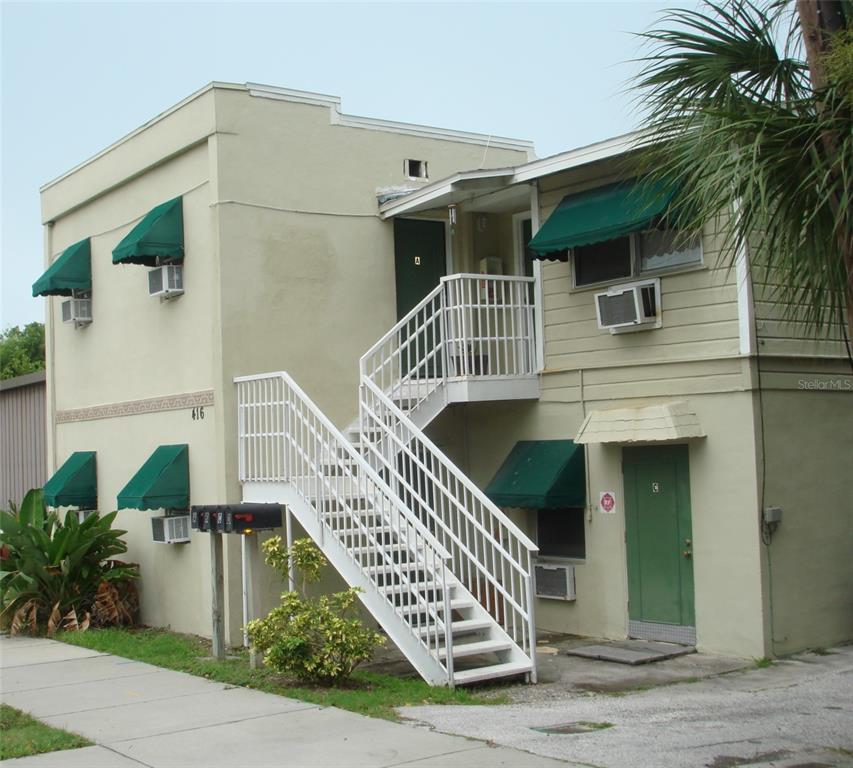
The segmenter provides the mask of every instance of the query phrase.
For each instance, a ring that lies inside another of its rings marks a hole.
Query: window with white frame
[[[701,238],[665,229],[653,229],[634,233],[607,241],[572,248],[573,278],[575,287],[603,284],[663,271],[682,269],[702,264]]]
[[[404,174],[410,179],[415,179],[424,180],[428,179],[428,174],[427,161],[423,160],[407,159],[404,162]]]

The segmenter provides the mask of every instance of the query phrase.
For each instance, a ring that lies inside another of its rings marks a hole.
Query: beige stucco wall
[[[479,162],[484,158],[482,146],[333,124],[328,108],[250,96],[232,91],[216,92],[217,129],[218,229],[221,278],[222,390],[224,394],[224,454],[223,473],[228,501],[240,500],[235,438],[226,425],[237,425],[232,380],[237,376],[285,369],[340,429],[357,417],[358,358],[396,322],[393,237],[393,224],[378,219],[376,189],[405,183],[403,159],[426,159],[433,179]],[[230,635],[239,623],[239,554],[232,542],[227,550]],[[486,162],[498,165],[520,161],[522,152],[490,149]],[[261,600],[267,605],[277,598],[280,588],[272,579]],[[341,584],[330,576],[326,583],[331,589]]]
[[[45,194],[45,209],[68,210],[51,224],[47,250],[52,257],[85,236],[91,237],[93,323],[80,329],[60,322],[60,298],[46,298],[49,370],[54,394],[50,401],[51,419],[61,416],[53,434],[50,460],[54,470],[75,450],[97,450],[99,511],[114,511],[118,492],[160,444],[188,443],[192,503],[217,503],[218,494],[216,433],[217,407],[207,405],[204,419],[193,419],[190,407],[128,415],[84,414],[82,420],[62,421],[84,409],[110,406],[126,413],[138,407],[138,401],[212,390],[217,379],[215,365],[218,284],[210,203],[210,162],[206,143],[197,144],[114,188],[89,198],[92,170],[84,173],[77,191],[69,178]],[[167,625],[178,631],[199,632],[210,626],[209,538],[195,534],[190,544],[166,545],[153,543],[149,518],[161,512],[122,510],[115,525],[127,531],[127,560],[141,564],[141,621],[153,625]],[[148,297],[147,268],[136,265],[113,265],[110,252],[151,207],[183,194],[185,245],[184,295],[165,303]],[[128,173],[150,160],[148,146],[131,153],[127,147],[119,151]],[[116,168],[98,169],[96,177],[102,181]],[[172,127],[179,139],[186,127],[182,122]],[[116,153],[109,153],[98,166],[111,163]],[[172,134],[160,131],[163,142]],[[82,198],[75,204],[74,193]]]
[[[287,369],[342,428],[356,416],[358,357],[396,321],[392,224],[377,217],[376,189],[405,184],[403,159],[427,160],[432,179],[479,164],[485,157],[482,143],[341,125],[331,107],[249,95],[247,87],[218,84],[197,94],[41,190],[47,266],[65,247],[87,236],[92,238],[93,324],[78,330],[58,322],[60,298],[47,299],[50,419],[58,412],[201,392],[214,399],[203,420],[192,420],[190,408],[131,415],[59,423],[49,437],[52,470],[74,450],[98,450],[99,499],[102,512],[114,508],[116,494],[158,444],[189,442],[192,504],[240,501],[236,470],[235,376]],[[129,557],[143,565],[143,621],[206,635],[210,633],[209,536],[195,534],[191,545],[155,545],[151,540],[149,512],[122,512],[118,523],[128,530]],[[154,205],[184,195],[185,295],[164,303],[148,297],[146,267],[112,265],[111,250]],[[225,537],[225,606],[228,640],[238,643],[241,620],[239,537]],[[490,147],[485,156],[486,165],[509,165],[526,160],[527,151]],[[281,590],[276,580],[265,575],[263,601],[269,606]]]
[[[853,638],[853,505],[850,494],[850,468],[853,457],[853,377],[847,365],[814,367],[792,360],[772,360],[763,372],[764,453],[767,469],[764,497],[766,506],[782,506],[783,520],[765,548],[765,560],[773,651],[779,655],[806,648],[825,647]]]
[[[707,438],[691,441],[689,448],[692,516],[693,520],[695,597],[698,644],[700,649],[743,656],[765,655],[755,460],[755,447],[752,437],[753,406],[751,393],[732,392],[689,396],[689,402],[707,431]],[[586,516],[586,560],[576,562],[577,601],[570,603],[539,599],[536,606],[538,628],[585,635],[619,638],[627,634],[627,580],[621,446],[591,445],[587,447],[591,507]],[[656,401],[652,398],[578,402],[488,403],[467,405],[465,418],[456,420],[457,439],[467,441],[467,451],[456,450],[459,459],[468,461],[470,476],[482,487],[487,485],[517,440],[573,439],[587,409],[631,407]],[[617,514],[602,514],[596,507],[599,491],[616,491],[618,503]],[[509,509],[510,515],[535,539],[535,513]],[[431,429],[439,441],[450,444],[452,425],[445,419]]]
[[[189,447],[190,487],[192,503],[217,503],[218,495],[216,477],[209,469],[216,457],[214,408],[207,407],[205,420],[192,420],[190,411],[172,411],[58,425],[57,431],[58,461],[63,462],[74,450],[93,450],[97,452],[98,495],[100,512],[115,510],[117,494],[159,445],[186,443]],[[121,558],[140,565],[141,622],[154,626],[168,626],[176,631],[210,634],[210,581],[209,536],[193,532],[191,543],[174,545],[153,543],[150,519],[163,511],[121,510],[114,525],[127,531],[128,553]]]

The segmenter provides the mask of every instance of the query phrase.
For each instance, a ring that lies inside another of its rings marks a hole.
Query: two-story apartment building
[[[209,555],[194,532],[189,546],[152,543],[148,508],[245,501],[282,503],[319,545],[345,581],[363,588],[362,602],[426,679],[439,683],[535,672],[535,628],[607,637],[651,637],[689,643],[712,652],[761,657],[831,643],[853,636],[850,508],[844,471],[853,452],[852,378],[840,340],[819,341],[782,316],[750,274],[748,254],[720,253],[722,217],[688,238],[665,229],[666,191],[645,187],[634,178],[630,135],[532,162],[527,143],[342,116],[334,98],[261,87],[214,84],[42,190],[48,259],[90,258],[91,322],[82,327],[59,323],[57,302],[47,308],[52,469],[77,452],[96,451],[98,505],[139,507],[119,516],[142,572],[143,620],[205,635],[209,630]],[[241,568],[237,540],[226,536],[226,618],[232,643],[239,638]],[[152,256],[183,266],[183,294],[161,301],[149,297],[145,272]],[[177,243],[176,200],[182,203],[181,243]],[[264,583],[265,602],[270,605],[279,586]]]
[[[48,378],[49,476],[76,453],[94,452],[97,507],[107,511],[123,505],[116,524],[128,530],[129,559],[141,564],[142,621],[204,635],[210,632],[210,557],[207,537],[193,533],[189,544],[167,546],[152,542],[151,516],[163,514],[154,476],[164,475],[180,485],[169,506],[238,502],[235,375],[285,368],[297,376],[335,422],[345,425],[357,410],[358,356],[395,321],[393,229],[377,212],[377,193],[417,188],[460,167],[516,164],[532,155],[530,142],[343,114],[337,97],[264,86],[212,83],[41,189],[47,271],[32,289],[46,301]],[[226,541],[226,627],[233,643],[240,639],[240,546],[232,537]],[[182,267],[182,293],[150,295],[149,270],[159,263]],[[63,323],[62,306],[73,294],[78,303]],[[154,460],[135,486],[126,487],[150,457]],[[154,455],[160,446],[187,446],[183,451]],[[277,597],[281,585],[270,585],[269,601]]]

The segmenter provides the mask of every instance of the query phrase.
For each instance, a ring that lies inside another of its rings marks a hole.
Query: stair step
[[[454,636],[475,632],[490,628],[494,622],[489,619],[467,619],[452,622],[452,630]],[[431,628],[423,628],[419,631],[421,635],[428,634],[435,630]],[[443,625],[439,623],[440,630],[443,631]]]
[[[350,549],[351,553],[357,556],[364,554],[377,553],[383,552],[390,555],[407,553],[411,554],[407,549],[396,544],[392,545],[389,544],[380,549],[375,546],[365,547],[354,547]],[[410,563],[413,567],[417,563],[413,561]]]
[[[511,640],[485,640],[471,643],[459,644],[461,645],[454,644],[452,648],[453,659],[488,653],[494,653],[510,649],[515,645]],[[440,658],[446,657],[446,648],[440,648],[438,653]]]
[[[405,594],[409,589],[413,588],[420,592],[430,590],[434,590],[440,585],[435,581],[421,581],[407,584],[405,590],[400,590],[399,584],[388,584],[378,587],[380,591],[386,594],[397,592],[401,592]],[[455,579],[447,578],[447,587],[452,587],[459,583]]]
[[[488,666],[475,668],[454,672],[454,683],[458,685],[470,684],[490,679],[526,674],[531,671],[531,666],[530,662],[509,662]]]
[[[450,610],[463,610],[474,606],[474,602],[467,598],[455,598],[450,601]],[[410,613],[423,612],[425,609],[416,605],[409,606],[402,606],[398,609],[405,614]]]
[[[355,528],[339,529],[335,531],[336,535],[341,537],[373,535],[379,534],[392,533],[394,530],[390,525],[382,525],[373,527],[367,526],[367,530],[360,528]]]

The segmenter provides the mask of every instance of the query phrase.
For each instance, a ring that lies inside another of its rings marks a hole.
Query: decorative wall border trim
[[[200,391],[160,397],[120,402],[83,408],[56,411],[56,423],[67,423],[128,416],[174,410],[179,410],[214,405],[214,390],[205,390]]]

